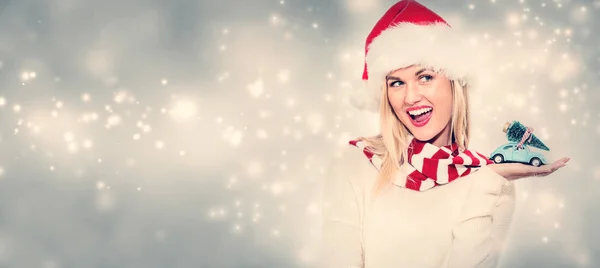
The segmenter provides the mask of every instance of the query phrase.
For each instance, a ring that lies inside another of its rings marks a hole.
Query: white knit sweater
[[[330,165],[330,171],[325,183],[323,210],[324,221],[323,230],[323,248],[320,267],[325,268],[429,268],[445,268],[496,267],[513,215],[515,200],[515,190],[514,183],[507,180],[488,167],[484,167],[475,172],[444,185],[420,192],[396,186],[371,202],[371,189],[376,179],[378,171],[358,148],[348,145]]]

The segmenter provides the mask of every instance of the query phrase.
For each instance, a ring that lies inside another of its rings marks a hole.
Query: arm
[[[360,183],[360,178],[356,178],[358,174],[365,174],[358,172],[357,168],[369,168],[374,169],[358,149],[350,148],[350,150],[343,150],[343,155],[331,163],[324,183],[323,202],[323,238],[320,268],[364,268],[362,237],[362,211],[364,202],[363,188]]]
[[[514,182],[509,181],[493,171],[489,167],[485,167],[476,172],[481,177],[475,178],[467,196],[466,203],[462,213],[461,220],[453,229],[453,244],[450,251],[448,267],[483,267],[487,268],[496,267],[511,223],[515,204],[515,189]]]

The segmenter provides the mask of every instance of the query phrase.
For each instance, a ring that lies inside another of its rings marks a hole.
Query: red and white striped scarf
[[[487,165],[494,163],[483,155],[477,152],[466,150],[459,152],[458,147],[456,143],[446,146],[438,147],[430,143],[413,139],[408,148],[408,158],[407,165],[402,166],[404,172],[399,172],[394,182],[396,185],[417,191],[424,191],[440,185],[446,184],[458,178],[463,177],[476,171],[481,167]],[[364,142],[353,140],[348,143],[361,149],[370,162],[379,170],[382,160],[366,148]]]

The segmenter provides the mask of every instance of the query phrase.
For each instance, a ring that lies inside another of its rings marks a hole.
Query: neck
[[[440,147],[447,146],[452,144],[451,134],[450,131],[451,127],[449,122],[446,126],[442,131],[431,140],[428,142],[438,147]]]

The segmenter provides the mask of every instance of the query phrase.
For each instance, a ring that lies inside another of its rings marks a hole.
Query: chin
[[[424,131],[420,129],[412,133],[415,139],[426,142],[433,140],[436,136],[436,133],[425,131]]]
[[[420,141],[428,142],[433,140],[443,131],[443,127],[436,127],[436,126],[435,122],[429,122],[428,125],[421,127],[416,127],[410,124],[412,124],[409,119],[408,122],[404,122],[402,123],[406,126],[411,126],[406,128],[410,131],[410,132],[414,138]]]

